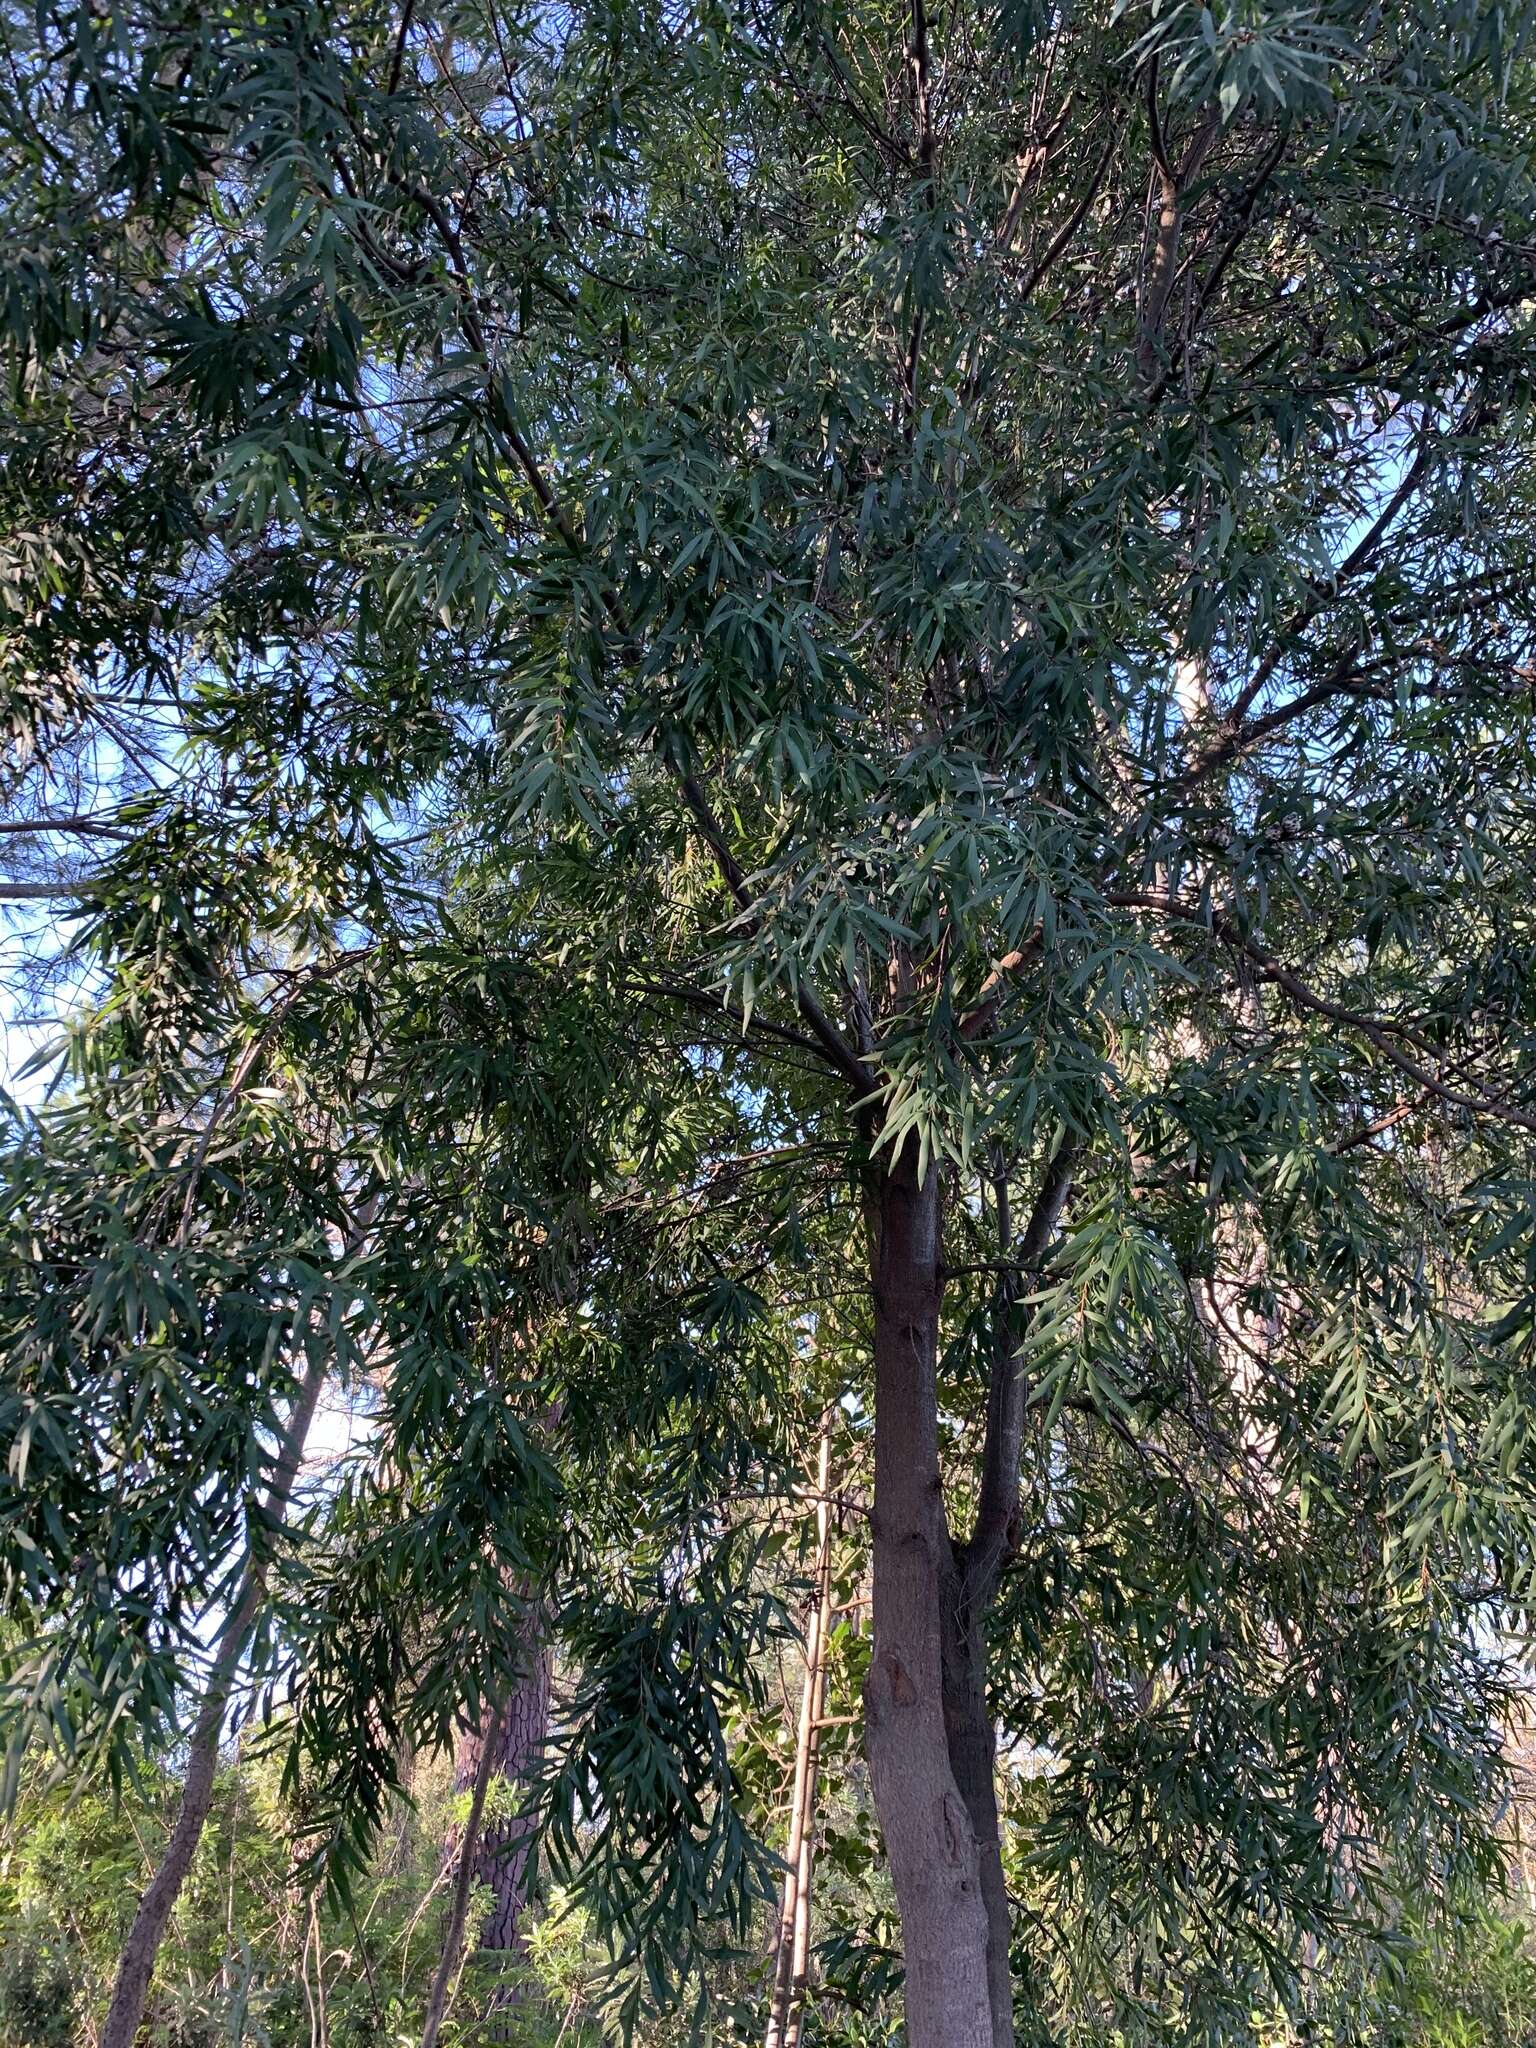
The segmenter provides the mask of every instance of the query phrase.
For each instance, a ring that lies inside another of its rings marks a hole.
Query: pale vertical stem
[[[799,1847],[790,1974],[783,2048],[800,2048],[809,1972],[812,1885],[819,1772],[819,1749],[828,1688],[833,1576],[833,1526],[831,1494],[831,1444],[835,1411],[830,1405],[823,1415],[818,1464],[817,1524],[818,1540],[818,1591],[815,1628],[816,1658],[807,1668],[807,1685],[812,1701]]]
[[[831,1445],[834,1410],[829,1406],[822,1418],[818,1450],[816,1498],[817,1548],[816,1595],[808,1617],[803,1684],[797,1729],[796,1758],[785,1859],[786,1869],[774,1955],[774,1978],[765,2048],[789,2048],[802,1918],[806,1927],[808,1952],[810,1849],[815,1803],[815,1774],[819,1735],[818,1722],[824,1702],[825,1644],[830,1625],[831,1559]],[[798,1972],[803,1990],[803,1963]]]

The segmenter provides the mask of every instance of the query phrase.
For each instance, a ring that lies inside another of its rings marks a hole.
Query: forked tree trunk
[[[177,1813],[162,1859],[140,1902],[123,1949],[99,2048],[132,2048],[139,2033],[160,1943],[193,1861],[212,1802],[223,1723],[250,1629],[263,1595],[266,1565],[253,1560],[248,1566],[191,1735],[186,1773]],[[309,1365],[288,1418],[262,1512],[269,1524],[280,1524],[288,1507],[328,1365],[318,1357]]]
[[[827,1648],[831,1625],[832,1587],[831,1445],[835,1410],[829,1406],[822,1418],[818,1451],[816,1505],[817,1538],[815,1592],[807,1626],[805,1660],[784,1881],[774,1957],[774,1975],[765,2048],[799,2048],[809,1967],[811,1908],[820,1735],[826,1699]]]
[[[993,2048],[1012,2021],[1005,2012],[994,2022],[983,1855],[996,1857],[996,1842],[981,1844],[951,1756],[945,1666],[946,1618],[959,1612],[960,1576],[945,1513],[939,1462],[936,1374],[942,1283],[938,1170],[918,1179],[915,1144],[907,1143],[879,1189],[873,1280],[876,1435],[872,1525],[873,1645],[865,1693],[868,1750],[874,1796],[898,1902],[906,1979],[907,2048]]]

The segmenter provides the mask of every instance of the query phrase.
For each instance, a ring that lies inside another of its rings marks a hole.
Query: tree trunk
[[[487,1739],[496,1747],[491,1770],[513,1787],[525,1786],[539,1762],[548,1736],[552,1667],[543,1611],[536,1603],[527,1609],[522,1638],[526,1674],[510,1695],[504,1714],[462,1742],[456,1759],[455,1788],[461,1792],[475,1783]],[[483,1829],[474,1853],[473,1885],[490,1889],[491,1905],[479,1934],[478,1948],[510,1958],[521,1958],[526,1947],[523,1923],[530,1897],[533,1872],[527,1819],[521,1812],[498,1817]]]
[[[979,1618],[969,1616],[964,1598],[945,1610],[944,1665],[944,1712],[951,1766],[975,1836],[982,1896],[986,1915],[986,1977],[994,2048],[1013,2048],[1010,1910],[1001,1855],[1002,1842],[996,1787],[996,1736],[986,1697],[985,1648]]]
[[[818,1453],[816,1509],[817,1538],[816,1591],[808,1622],[785,1876],[775,1954],[774,1978],[765,2048],[798,2048],[809,1967],[811,1882],[813,1865],[820,1729],[826,1694],[826,1652],[831,1623],[832,1565],[831,1444],[835,1410],[829,1406],[822,1418]]]
[[[515,1788],[527,1784],[547,1740],[552,1668],[542,1609],[534,1603],[525,1609],[520,1638],[524,1675],[510,1693],[505,1708],[460,1743],[455,1762],[454,1790],[472,1794],[465,1832],[457,1845],[458,1864],[453,1900],[424,2024],[423,2048],[433,2048],[445,2016],[451,1989],[463,1960],[469,1902],[475,1889],[488,1889],[492,1901],[479,1934],[478,1949],[515,1968],[525,1954],[524,1918],[531,1890],[531,1846],[526,1815],[519,1809],[484,1823],[484,1806],[493,1779],[499,1777]],[[521,1988],[515,1979],[497,1988],[495,2006],[509,2009],[520,2001]]]
[[[815,1681],[812,1704],[812,1718],[799,1851],[784,2048],[800,2048],[809,1980],[812,1882],[816,1833],[815,1824],[819,1778],[819,1747],[828,1686],[827,1648],[831,1625],[832,1565],[830,1473],[819,1504],[822,1568]]]
[[[253,1559],[247,1566],[241,1592],[225,1626],[223,1639],[190,1740],[187,1767],[177,1814],[160,1864],[142,1897],[124,1946],[99,2048],[132,2048],[140,2029],[159,1946],[197,1850],[213,1797],[221,1732],[249,1630],[260,1603],[266,1580],[266,1563]],[[272,1525],[280,1523],[287,1510],[328,1364],[317,1357],[308,1367],[287,1422],[261,1515]]]
[[[867,1741],[873,1791],[898,1902],[906,1978],[907,2048],[994,2048],[995,2032],[989,1988],[988,1920],[976,1831],[952,1764],[946,1720],[944,1617],[958,1606],[959,1577],[944,1508],[938,1452],[936,1372],[941,1289],[940,1198],[937,1169],[918,1179],[915,1144],[908,1143],[880,1183],[873,1279],[876,1436],[872,1524],[873,1654],[865,1691]]]

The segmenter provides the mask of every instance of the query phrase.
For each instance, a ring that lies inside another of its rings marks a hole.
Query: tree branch
[[[0,902],[42,901],[80,898],[88,892],[93,878],[86,877],[76,882],[35,882],[21,881],[0,883]]]
[[[1026,303],[1074,239],[1097,198],[1119,141],[1119,130],[1112,127],[1109,139],[1082,197],[1029,273],[1020,291],[1020,304]]]
[[[1214,299],[1227,269],[1252,228],[1254,208],[1285,153],[1289,138],[1283,131],[1265,157],[1234,208],[1234,225],[1204,281],[1198,288],[1187,332],[1170,352],[1167,365],[1150,394],[1153,403],[1161,399],[1179,368],[1193,335],[1198,329],[1207,309]]]
[[[515,421],[495,379],[488,376],[488,394],[501,431],[546,520],[575,556],[585,555],[584,541]],[[472,274],[462,241],[435,195],[410,181],[395,179],[399,187],[423,207],[442,239],[458,285],[461,326],[466,339],[491,370],[486,336],[473,302]],[[685,804],[740,909],[751,913],[752,898],[743,872],[696,777],[670,764]],[[864,1096],[876,1088],[875,1077],[840,1034],[810,991],[797,984],[794,997],[801,1015],[830,1065]],[[599,599],[631,657],[637,653],[634,626],[618,593],[604,576],[597,586]]]
[[[1299,717],[1336,696],[1369,697],[1390,701],[1390,692],[1361,683],[1358,664],[1363,648],[1357,641],[1341,657],[1328,676],[1255,719],[1227,716],[1217,738],[1172,781],[1171,791],[1179,795],[1210,774],[1223,769]]]
[[[1150,148],[1158,178],[1159,208],[1151,255],[1143,286],[1137,342],[1137,369],[1153,393],[1160,390],[1155,375],[1165,313],[1175,280],[1182,225],[1184,195],[1191,180],[1197,176],[1220,132],[1220,120],[1214,108],[1204,112],[1176,170],[1168,154],[1157,103],[1158,63],[1155,54],[1147,65],[1146,90]]]
[[[1285,623],[1250,679],[1226,714],[1225,727],[1240,725],[1300,633],[1338,592],[1342,584],[1368,564],[1397,513],[1416,490],[1431,456],[1431,444],[1427,437],[1421,440],[1417,453],[1371,526],[1323,586],[1317,587]]]
[[[963,1596],[973,1616],[985,1610],[993,1595],[1005,1556],[1014,1540],[1019,1494],[1019,1467],[1027,1392],[1015,1327],[1018,1277],[1009,1275],[999,1283],[999,1328],[989,1382],[986,1421],[977,1509],[971,1535],[960,1554]],[[1048,1164],[1033,1208],[1018,1247],[1017,1276],[1039,1273],[1071,1191],[1078,1147],[1067,1141]]]
[[[61,833],[79,836],[107,838],[122,841],[130,840],[132,835],[121,827],[110,825],[89,814],[56,817],[42,816],[36,818],[13,820],[0,820],[0,834],[34,834]]]
[[[1249,958],[1299,1007],[1361,1034],[1383,1058],[1432,1097],[1448,1105],[1536,1133],[1536,1116],[1486,1092],[1473,1093],[1451,1086],[1401,1049],[1393,1040],[1401,1037],[1418,1046],[1424,1042],[1408,1027],[1352,1010],[1318,994],[1301,977],[1233,927],[1228,919],[1155,892],[1119,892],[1104,899],[1117,907],[1148,909],[1199,926]]]

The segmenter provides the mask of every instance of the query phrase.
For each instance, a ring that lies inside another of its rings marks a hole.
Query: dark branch
[[[972,1618],[982,1613],[990,1603],[1013,1536],[1019,1501],[1019,1468],[1027,1390],[1019,1354],[1020,1340],[1017,1311],[1021,1277],[1038,1274],[1054,1237],[1072,1185],[1078,1148],[1068,1141],[1048,1164],[1032,1211],[1018,1245],[1016,1274],[1003,1277],[998,1290],[998,1329],[990,1377],[978,1503],[972,1533],[961,1554],[963,1594]],[[999,1210],[1006,1217],[1006,1203]]]
[[[1453,1087],[1420,1063],[1393,1041],[1402,1038],[1421,1046],[1418,1035],[1399,1023],[1353,1010],[1318,994],[1293,970],[1284,966],[1220,915],[1154,892],[1125,892],[1112,894],[1105,900],[1118,907],[1147,909],[1203,928],[1229,946],[1244,953],[1296,1006],[1359,1033],[1387,1062],[1441,1103],[1536,1133],[1536,1116],[1497,1096]]]
[[[107,838],[122,841],[130,840],[133,835],[121,827],[108,824],[93,816],[73,815],[60,817],[40,816],[36,818],[15,820],[0,820],[0,834],[37,834],[60,833],[76,836]]]

